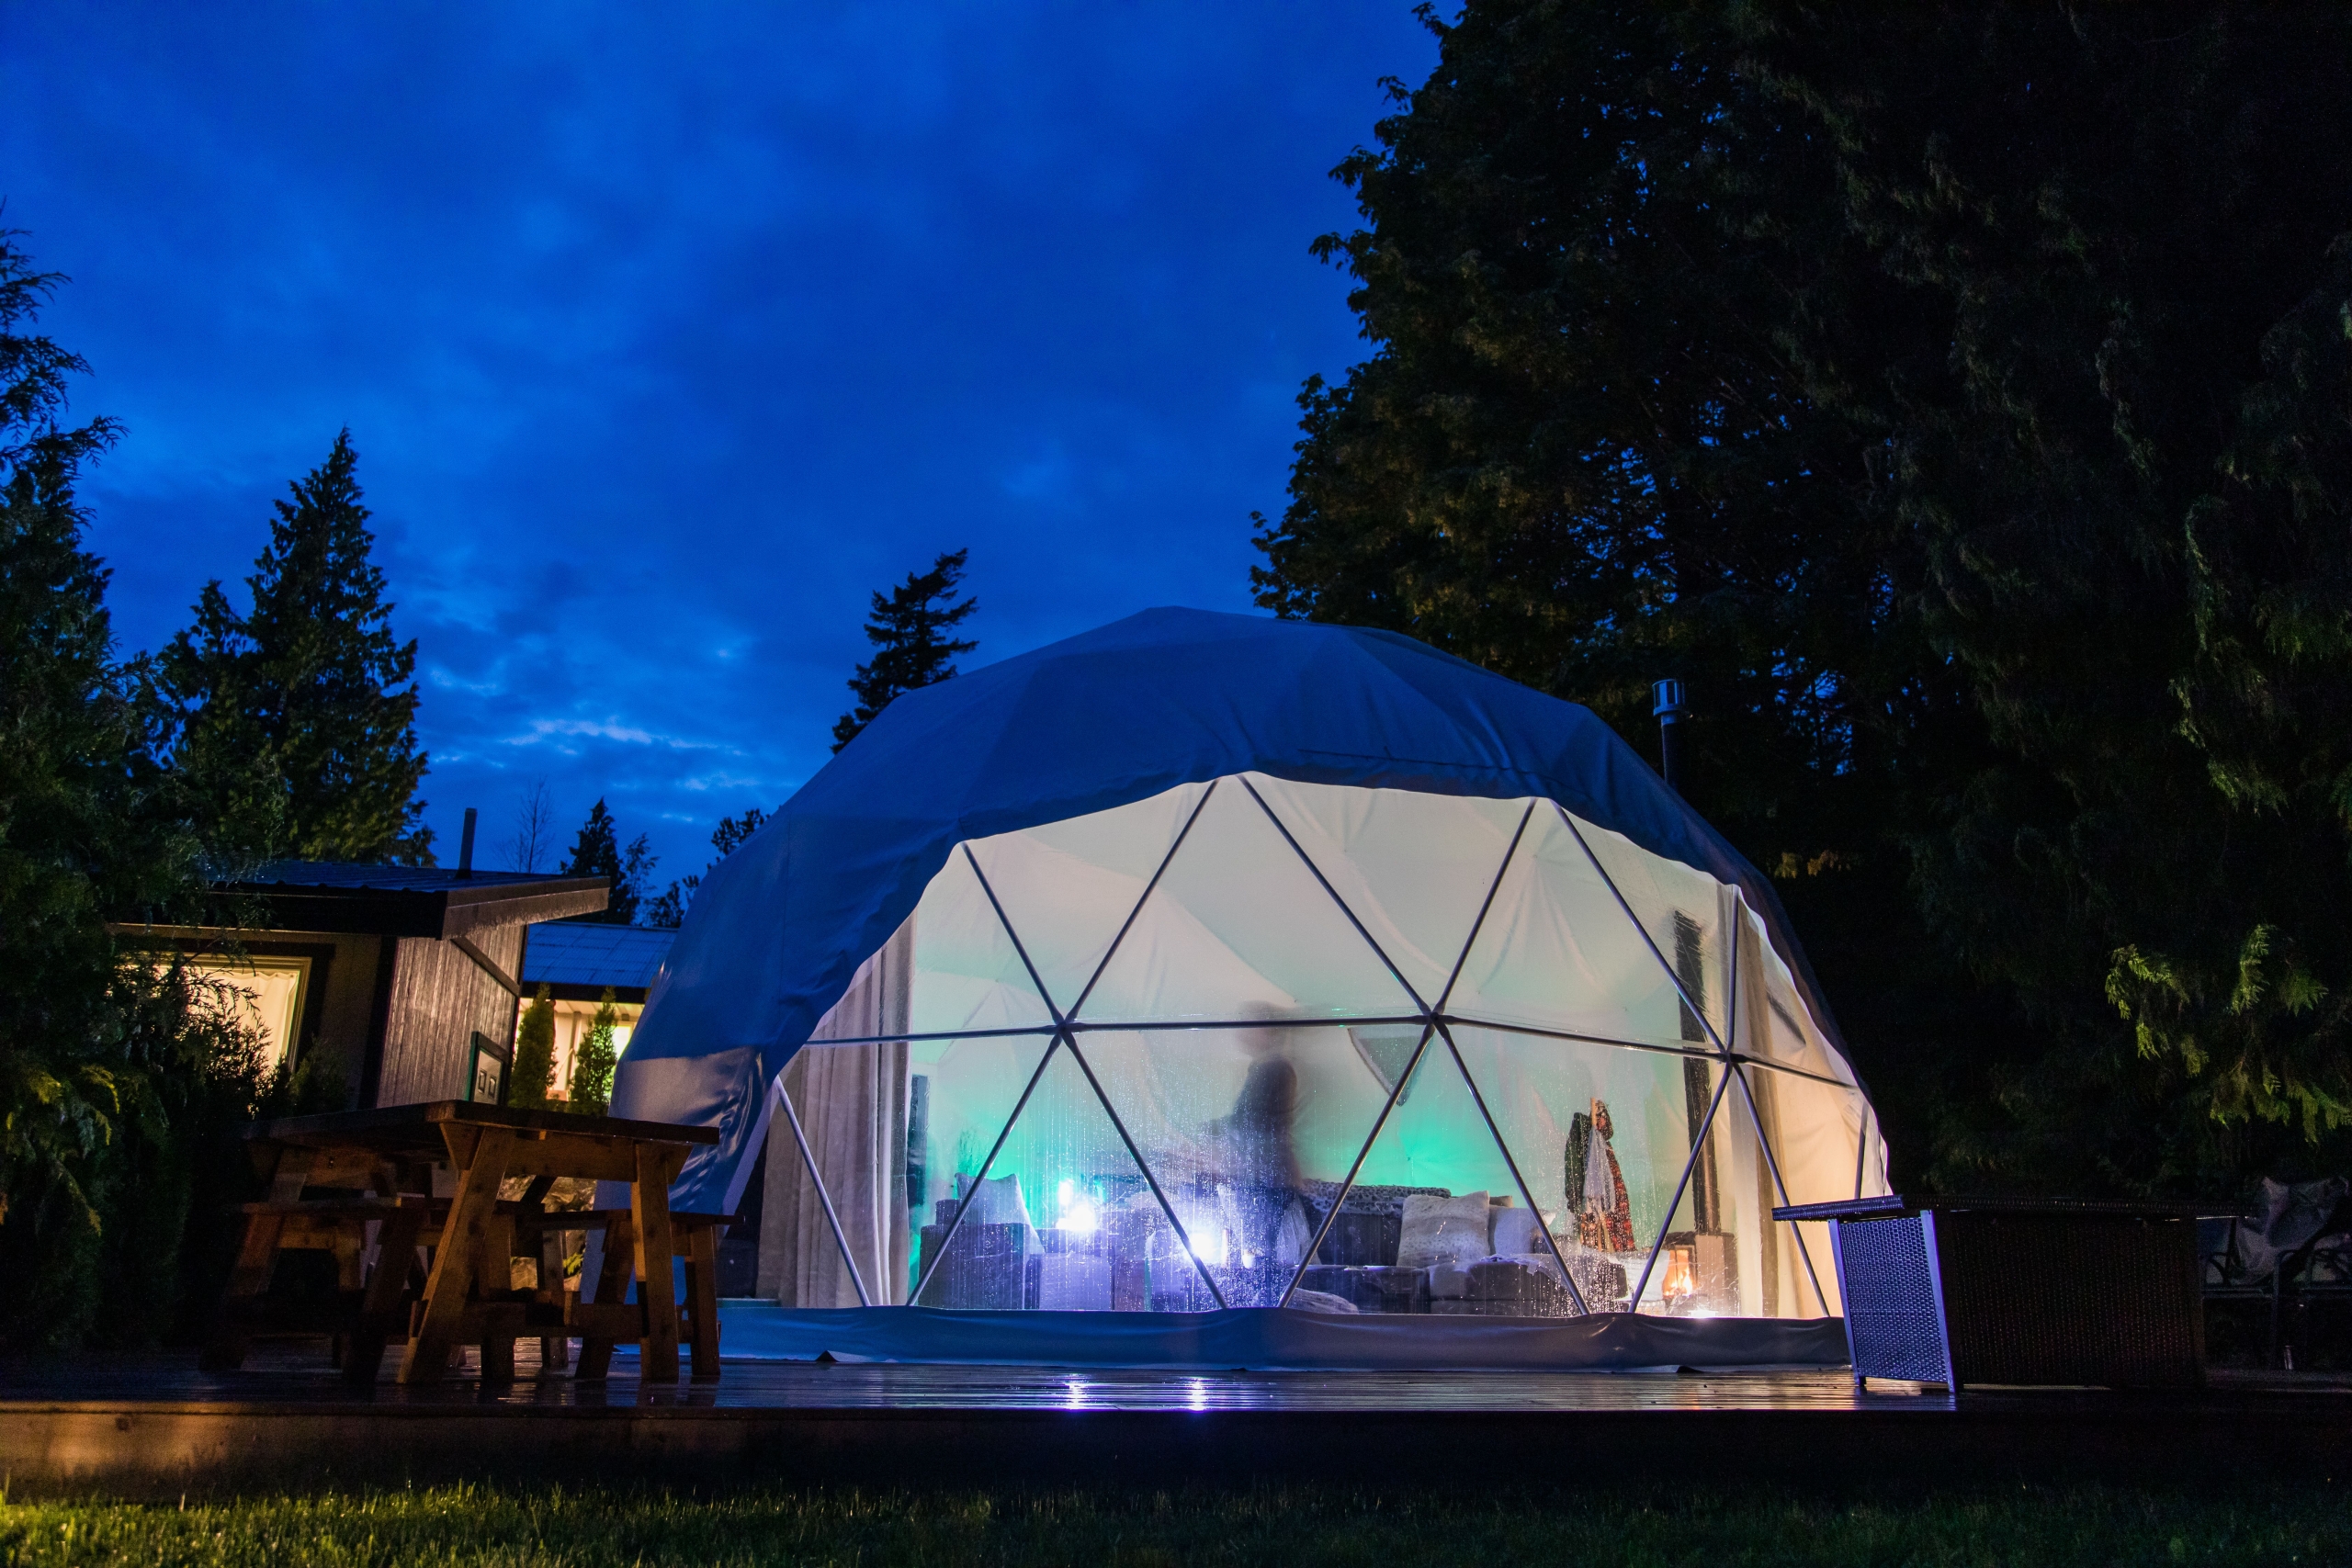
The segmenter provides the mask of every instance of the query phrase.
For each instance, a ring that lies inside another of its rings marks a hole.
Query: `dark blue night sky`
[[[1349,195],[1326,176],[1385,110],[1380,77],[1425,77],[1436,48],[1403,3],[1030,5],[918,6],[236,6],[0,5],[0,197],[37,264],[72,276],[40,327],[92,362],[73,412],[119,416],[130,434],[85,486],[125,651],[167,639],[208,578],[241,579],[266,540],[270,501],[352,427],[402,637],[419,639],[431,821],[450,861],[461,809],[480,806],[492,865],[528,782],[547,778],[564,841],[598,793],[664,856],[656,882],[702,866],[718,816],[781,800],[826,759],[869,591],[967,545],[983,663],[1156,604],[1247,609],[1250,510],[1280,511],[1301,380],[1362,355],[1341,276],[1307,255],[1313,236],[1353,222]]]

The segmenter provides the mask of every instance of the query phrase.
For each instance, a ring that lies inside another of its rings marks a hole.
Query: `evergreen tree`
[[[195,802],[208,847],[222,856],[288,855],[309,859],[431,864],[431,838],[415,791],[428,766],[416,740],[415,643],[395,641],[356,471],[356,456],[347,430],[338,434],[324,464],[291,486],[291,499],[278,502],[269,543],[246,582],[252,606],[240,615],[216,581],[207,585],[194,609],[194,625],[176,637],[160,660],[164,682],[184,715],[173,758]]]
[[[619,842],[616,824],[602,796],[598,798],[580,830],[561,874],[568,876],[603,876],[611,883],[611,897],[605,911],[577,918],[593,922],[634,924],[645,897],[646,886],[658,859],[650,851],[648,838],[641,834],[624,848]]]
[[[548,1102],[554,1077],[555,1015],[549,985],[541,983],[531,1004],[525,1010],[517,1030],[508,1103],[523,1109],[545,1109]]]
[[[955,676],[955,659],[976,649],[975,641],[954,638],[950,634],[978,608],[974,599],[955,602],[969,551],[959,550],[938,557],[931,571],[912,574],[887,596],[876,592],[865,632],[876,650],[872,660],[859,665],[849,682],[857,705],[836,722],[832,750],[837,753],[900,694]]]
[[[2216,1110],[2224,1116],[2297,1123],[2316,1134],[2352,1119],[2352,913],[2342,897],[2345,864],[2352,853],[2352,243],[2337,242],[2325,277],[2263,340],[2264,374],[2239,400],[2236,436],[2208,493],[2191,504],[2182,548],[2196,644],[2177,687],[2183,731],[2226,806],[2210,827],[2216,872],[2197,918],[2117,950],[2108,993],[2133,1027],[2139,1050],[2212,1084]]]
[[[1911,780],[1964,741],[1956,691],[1934,671],[1913,606],[1920,571],[1855,500],[1858,438],[1850,421],[1819,406],[1786,347],[1794,323],[1816,315],[1829,332],[1875,310],[1871,262],[1848,232],[1827,152],[1736,63],[1739,49],[1711,6],[1474,3],[1440,36],[1440,65],[1376,127],[1379,143],[1340,164],[1367,225],[1314,244],[1353,276],[1351,302],[1374,351],[1334,386],[1309,379],[1287,511],[1259,532],[1258,602],[1280,615],[1395,628],[1592,709],[1646,753],[1655,746],[1650,682],[1679,676],[1693,694],[1685,793],[1781,886],[1902,1156],[1919,1155],[1949,1097],[1943,1071],[2005,1015],[1945,953],[1912,904],[1905,838]]]
[[[1343,167],[1367,223],[1317,247],[1348,266],[1372,355],[1336,387],[1309,382],[1289,508],[1261,533],[1260,601],[1279,613],[1393,626],[1591,706],[1647,749],[1646,682],[1679,675],[1700,705],[1690,795],[1782,887],[1910,1175],[1963,1190],[1993,1183],[2194,1187],[2305,1159],[2352,1104],[2341,1004],[2352,988],[2338,887],[2351,850],[2333,739],[2352,662],[2341,626],[2352,539],[2341,512],[2346,400],[2335,244],[2352,243],[2352,111],[2339,82],[2352,17],[2328,8],[1827,6],[1473,0],[1440,35],[1441,63]]]
[[[0,232],[0,1276],[11,1286],[0,1306],[0,1349],[75,1346],[93,1334],[115,1342],[153,1340],[173,1319],[190,1213],[209,1213],[195,1192],[207,1129],[252,1113],[259,1085],[253,1041],[168,958],[132,957],[107,921],[170,923],[193,918],[202,891],[196,845],[154,750],[159,715],[138,666],[117,662],[104,595],[107,570],[82,544],[85,519],[74,489],[81,468],[117,436],[110,420],[63,427],[67,377],[87,369],[78,357],[27,330],[61,278],[35,271],[10,234]]]
[[[618,1020],[614,992],[609,987],[603,991],[596,1010],[576,1052],[568,1087],[567,1110],[580,1114],[601,1115],[607,1114],[618,1055],[615,1042]]]
[[[2325,692],[2352,681],[2337,600],[2352,543],[2324,488],[2343,477],[2342,253],[2352,234],[2352,107],[2335,65],[2352,46],[2352,13],[2327,7],[2236,8],[2192,0],[2129,9],[1848,8],[1806,27],[1750,33],[1751,69],[1834,150],[1842,210],[1896,299],[1865,333],[1797,339],[1816,400],[1855,422],[1859,458],[1883,457],[1867,506],[1918,564],[1917,605],[1935,668],[1952,677],[1979,738],[1973,753],[1916,781],[1921,815],[1908,843],[1913,887],[1938,937],[2014,997],[2029,1025],[1994,1044],[1988,1134],[1952,1146],[1952,1185],[2006,1165],[2040,1182],[2098,1180],[2207,1191],[2229,1175],[2341,1158],[2316,1145],[2352,1108],[2340,999],[2352,987],[2340,890],[2352,840],[2324,788],[2262,789],[2324,771]],[[2314,321],[2339,334],[2333,349],[2314,344]]]
[[[752,806],[739,818],[724,818],[710,838],[716,855],[704,873],[673,880],[669,888],[647,908],[645,923],[655,928],[675,928],[682,924],[684,913],[701,885],[727,856],[745,842],[769,819],[764,810]]]

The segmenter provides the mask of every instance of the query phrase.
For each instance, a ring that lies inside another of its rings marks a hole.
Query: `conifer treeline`
[[[1631,739],[1648,739],[1650,682],[1677,676],[1690,691],[1692,802],[1779,883],[1887,1122],[1901,1180],[1942,1185],[2225,1191],[2250,1172],[2340,1169],[2352,1143],[2352,12],[2339,6],[1846,5],[1473,0],[1439,34],[1440,63],[1337,173],[1358,193],[1364,226],[1317,244],[1348,269],[1369,355],[1336,384],[1309,381],[1287,511],[1261,530],[1260,602],[1282,614],[1393,627],[1592,707]]]
[[[434,864],[419,788],[429,765],[417,735],[416,643],[395,637],[348,430],[277,505],[269,540],[239,593],[206,583],[187,627],[157,655],[119,658],[105,602],[107,568],[85,547],[80,470],[119,436],[112,421],[65,423],[68,378],[87,366],[31,327],[62,278],[37,271],[12,234],[0,231],[0,1351],[99,1341],[133,1344],[191,1329],[230,1262],[204,1218],[245,1193],[249,1167],[234,1129],[253,1116],[342,1106],[348,1088],[262,1068],[262,1047],[232,987],[199,980],[175,957],[109,929],[212,923],[220,914],[208,889],[276,858]],[[862,725],[902,691],[954,674],[953,658],[974,645],[946,635],[972,608],[950,602],[964,559],[958,552],[876,603],[875,657],[853,680]],[[656,898],[648,837],[627,839],[599,797],[560,870],[612,881],[611,920],[676,924],[703,877],[684,876]],[[567,1086],[573,1108],[600,1108],[611,1091],[617,1017],[609,992],[592,1021]],[[523,1099],[544,1100],[552,1086],[552,1017],[544,1001],[524,1018],[516,1071]],[[553,833],[544,784],[529,790],[512,849],[519,869],[535,869]],[[765,822],[756,806],[714,831],[712,869]]]
[[[415,641],[396,642],[356,472],[357,458],[348,429],[338,434],[324,464],[293,485],[291,499],[278,501],[268,546],[245,581],[251,608],[239,612],[216,580],[206,585],[194,610],[194,626],[176,636],[156,664],[175,729],[168,741],[172,764],[187,779],[199,836],[221,856],[431,864],[433,834],[421,823],[425,803],[414,794],[428,767],[415,736]]]
[[[66,423],[66,378],[87,367],[31,327],[61,278],[36,271],[11,234],[0,234],[0,1348],[152,1340],[176,1326],[188,1303],[204,1299],[222,1260],[183,1246],[190,1215],[214,1213],[249,1169],[232,1126],[264,1110],[292,1108],[296,1086],[263,1074],[258,1043],[222,988],[199,982],[175,961],[131,961],[108,922],[177,923],[203,919],[208,823],[219,818],[192,772],[174,765],[173,743],[183,724],[153,661],[119,659],[104,599],[108,570],[84,545],[85,515],[75,491],[83,466],[115,440],[110,421]],[[284,822],[283,790],[253,785],[253,820]]]

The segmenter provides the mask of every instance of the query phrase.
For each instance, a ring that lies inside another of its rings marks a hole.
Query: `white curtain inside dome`
[[[1885,1192],[1884,1156],[1865,1099],[1737,891],[1540,800],[1498,800],[1304,784],[1241,773],[1101,813],[960,844],[888,948],[872,957],[779,1083],[797,1114],[771,1122],[761,1280],[789,1305],[843,1305],[850,1258],[873,1301],[957,1307],[1180,1311],[1243,1304],[1510,1317],[1606,1310],[1808,1318],[1838,1309],[1825,1233],[1772,1221],[1773,1206]]]

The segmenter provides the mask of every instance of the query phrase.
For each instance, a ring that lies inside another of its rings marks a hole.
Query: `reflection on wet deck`
[[[1725,1410],[1951,1409],[1953,1401],[1939,1391],[1876,1385],[1860,1394],[1843,1371],[1726,1372],[1333,1371],[1282,1372],[1070,1370],[1030,1367],[729,1362],[716,1384],[639,1385],[632,1354],[616,1355],[612,1377],[602,1385],[575,1382],[565,1371],[540,1376],[530,1340],[517,1347],[518,1378],[511,1386],[485,1388],[475,1380],[470,1351],[458,1377],[440,1386],[402,1388],[387,1373],[370,1389],[346,1387],[316,1346],[259,1346],[243,1371],[208,1374],[196,1369],[192,1353],[0,1369],[0,1402],[125,1400],[184,1404],[372,1404],[528,1406],[583,1409],[655,1405],[726,1409],[838,1409],[1417,1412],[1523,1412]]]

